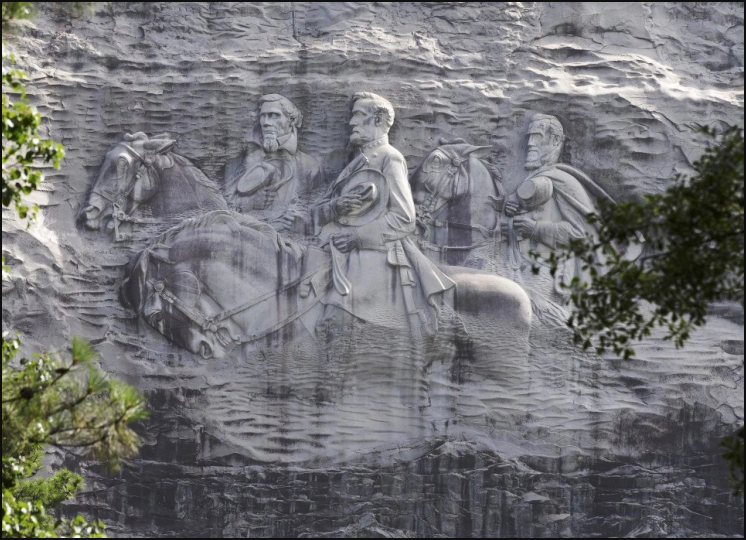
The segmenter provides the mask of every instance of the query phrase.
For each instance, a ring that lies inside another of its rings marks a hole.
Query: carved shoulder
[[[406,162],[403,156],[397,149],[390,145],[386,145],[381,149],[383,156],[383,167],[392,166],[402,166],[406,172],[407,168]]]

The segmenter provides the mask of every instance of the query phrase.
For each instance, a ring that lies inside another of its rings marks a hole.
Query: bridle
[[[501,230],[499,225],[494,229],[489,229],[481,225],[466,224],[452,221],[432,219],[428,214],[417,218],[417,224],[421,227],[422,231],[421,235],[416,239],[417,244],[424,249],[441,253],[451,251],[467,251],[490,244],[497,238],[498,242],[501,237]],[[473,232],[476,231],[482,234],[484,240],[469,245],[461,246],[437,245],[425,239],[430,236],[430,229],[439,229],[443,230],[454,229],[468,230]]]
[[[233,336],[225,322],[235,315],[249,309],[294,287],[320,273],[329,269],[330,264],[292,281],[279,289],[270,291],[260,296],[231,309],[224,310],[211,316],[207,316],[198,310],[187,305],[168,289],[165,281],[149,278],[146,282],[158,297],[175,308],[204,331],[213,333],[225,348],[230,348],[260,339],[286,326],[305,314],[321,301],[322,295],[318,295],[306,306],[284,320],[257,334]],[[222,328],[225,332],[219,332]]]
[[[418,209],[417,224],[423,231],[416,240],[417,244],[424,249],[440,253],[452,251],[468,251],[491,243],[496,237],[499,241],[501,233],[499,224],[494,230],[482,226],[432,218],[433,213],[437,214],[443,206],[435,208],[438,197],[437,193],[433,191],[429,185],[423,182],[423,187],[430,193],[427,199]],[[472,232],[480,232],[484,240],[464,246],[438,245],[428,241],[431,229],[438,229],[442,230],[455,229],[468,230]],[[444,173],[450,179],[456,175],[464,160],[458,157],[451,158],[444,153],[446,159],[450,159],[451,166]]]
[[[119,230],[119,226],[120,222],[125,222],[147,224],[153,224],[158,223],[158,219],[146,218],[135,218],[123,210],[129,196],[142,175],[139,169],[144,166],[148,169],[154,169],[154,159],[144,157],[132,147],[124,142],[120,142],[118,146],[122,147],[130,153],[133,157],[139,161],[138,166],[138,170],[125,188],[119,192],[113,193],[95,187],[92,192],[108,201],[112,206],[113,210],[112,214],[112,218],[114,225],[114,238],[116,242],[125,239]]]

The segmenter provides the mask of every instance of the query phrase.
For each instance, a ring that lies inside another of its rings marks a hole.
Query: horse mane
[[[220,194],[221,192],[219,185],[214,181],[210,179],[197,167],[188,159],[178,154],[172,152],[168,152],[168,156],[183,169],[187,169],[191,171],[193,180],[199,184],[213,192]]]
[[[277,237],[277,232],[269,225],[260,221],[253,217],[235,212],[230,210],[215,210],[186,219],[164,232],[154,239],[149,247],[161,244],[166,245],[182,232],[187,232],[218,225],[225,225],[235,232],[239,231],[241,227],[247,227],[262,233]]]
[[[157,160],[156,161],[160,169],[159,174],[163,174],[164,170],[172,168],[174,164],[178,164],[183,172],[191,171],[191,180],[200,185],[217,195],[222,195],[220,187],[215,181],[211,180],[197,167],[188,159],[169,150],[164,152],[156,150],[155,157],[162,156],[167,158],[165,165]],[[149,143],[170,143],[169,148],[174,146],[175,142],[168,133],[157,134],[149,137],[145,132],[136,132],[134,133],[125,133],[124,140],[119,143],[125,146],[130,142],[142,142],[145,146]]]

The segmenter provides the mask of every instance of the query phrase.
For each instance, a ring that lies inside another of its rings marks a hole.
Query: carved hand
[[[289,210],[278,219],[275,223],[274,228],[279,232],[291,229],[295,227],[296,222],[302,221],[304,217],[303,214],[295,210]]]
[[[515,216],[518,212],[520,208],[520,204],[516,201],[508,201],[505,205],[504,210],[505,214],[509,217]]]
[[[337,215],[346,215],[360,208],[363,204],[360,198],[354,195],[344,195],[334,200],[334,209]]]
[[[507,237],[507,235],[509,235],[511,231],[511,223],[507,220],[501,220],[500,224],[501,232],[502,235]]]
[[[531,236],[537,224],[537,222],[526,215],[519,215],[514,218],[513,222],[513,226],[516,233],[520,238],[526,238]]]
[[[359,242],[357,234],[353,233],[342,233],[333,236],[331,240],[333,244],[340,252],[345,253],[349,252],[359,247]]]

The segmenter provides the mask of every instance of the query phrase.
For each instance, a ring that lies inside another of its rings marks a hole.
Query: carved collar
[[[279,138],[278,137],[279,146],[278,150],[286,150],[292,155],[296,155],[298,143],[296,132],[292,132],[287,135]]]
[[[389,136],[385,135],[377,139],[364,144],[360,147],[363,153],[372,150],[388,143],[388,137]]]

